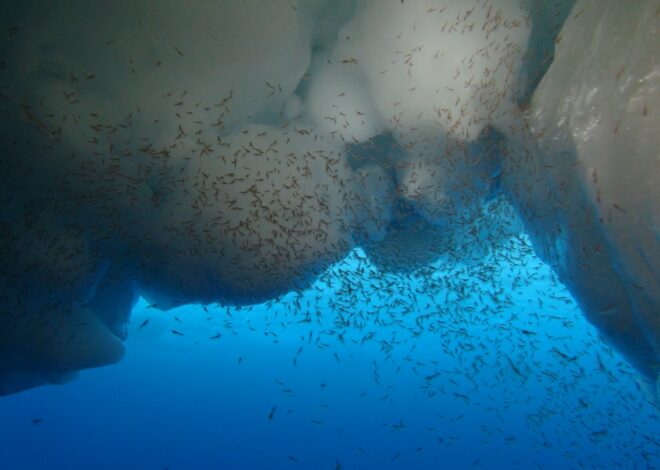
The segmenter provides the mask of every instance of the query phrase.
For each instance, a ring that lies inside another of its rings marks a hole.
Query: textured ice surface
[[[660,365],[660,143],[658,136],[660,125],[660,56],[658,30],[660,6],[657,2],[580,1],[574,7],[558,38],[555,60],[537,89],[520,129],[512,130],[511,144],[520,138],[505,162],[504,180],[526,220],[539,252],[551,263],[578,300],[588,318],[650,378],[656,378]]]
[[[445,266],[472,265],[520,232],[506,197],[518,210],[539,254],[555,269],[593,323],[649,379],[658,375],[659,221],[658,99],[658,2],[532,1],[499,0],[229,1],[120,1],[108,6],[71,0],[55,3],[6,1],[0,7],[0,298],[0,394],[67,380],[78,370],[114,362],[121,357],[128,318],[139,294],[161,310],[190,302],[248,304],[305,288],[329,266],[360,245],[380,268],[403,273],[440,260]]]

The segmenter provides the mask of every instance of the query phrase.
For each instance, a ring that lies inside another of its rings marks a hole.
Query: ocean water
[[[358,249],[323,275],[310,290],[251,307],[187,306],[162,313],[142,300],[133,309],[125,359],[116,365],[82,372],[77,380],[58,386],[41,387],[0,399],[0,469],[281,469],[618,468],[654,469],[660,465],[659,412],[633,369],[598,337],[552,272],[533,253],[526,238],[520,236],[489,254],[481,264],[436,266],[407,275],[380,273]]]

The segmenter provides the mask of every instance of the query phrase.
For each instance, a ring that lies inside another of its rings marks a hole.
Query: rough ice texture
[[[660,23],[660,4],[656,1],[630,2],[582,0],[575,5],[557,40],[555,60],[534,94],[525,124],[518,129],[510,128],[512,155],[506,161],[505,180],[535,239],[538,250],[554,267],[571,290],[592,323],[651,379],[657,379],[660,368],[660,151],[660,57],[658,27]]]
[[[356,172],[349,168],[339,146],[318,136],[315,130],[294,122],[285,128],[253,125],[238,133],[222,138],[215,153],[191,161],[181,175],[181,181],[167,192],[168,203],[155,207],[149,219],[154,229],[141,228],[141,235],[148,234],[147,241],[140,246],[138,254],[144,264],[155,268],[142,274],[141,284],[146,295],[163,307],[192,302],[256,302],[281,295],[293,287],[302,288],[327,265],[344,257],[355,244],[367,237],[377,239],[389,220],[387,198],[391,191],[381,169],[373,167]]]

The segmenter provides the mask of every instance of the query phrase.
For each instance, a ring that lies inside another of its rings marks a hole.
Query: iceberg
[[[478,263],[488,250],[525,231],[539,254],[569,289],[590,322],[653,384],[660,373],[660,117],[660,68],[657,2],[496,0],[305,0],[241,1],[119,0],[110,6],[66,0],[58,3],[31,0],[4,2],[0,12],[0,112],[0,382],[0,395],[69,380],[80,370],[114,363],[123,357],[127,322],[140,295],[154,308],[167,309],[190,303],[248,305],[307,289],[327,268],[358,246],[381,269],[399,274],[433,263]]]

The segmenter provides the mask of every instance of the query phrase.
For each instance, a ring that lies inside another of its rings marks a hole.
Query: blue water
[[[535,257],[525,239],[519,237],[478,265],[438,265],[409,276],[379,273],[358,250],[328,271],[309,291],[253,307],[189,306],[166,312],[151,309],[144,300],[135,307],[130,326],[125,359],[117,365],[83,372],[77,380],[61,386],[42,387],[0,399],[0,469],[282,469],[615,468],[660,468],[660,414],[634,370],[600,339],[550,270]]]

